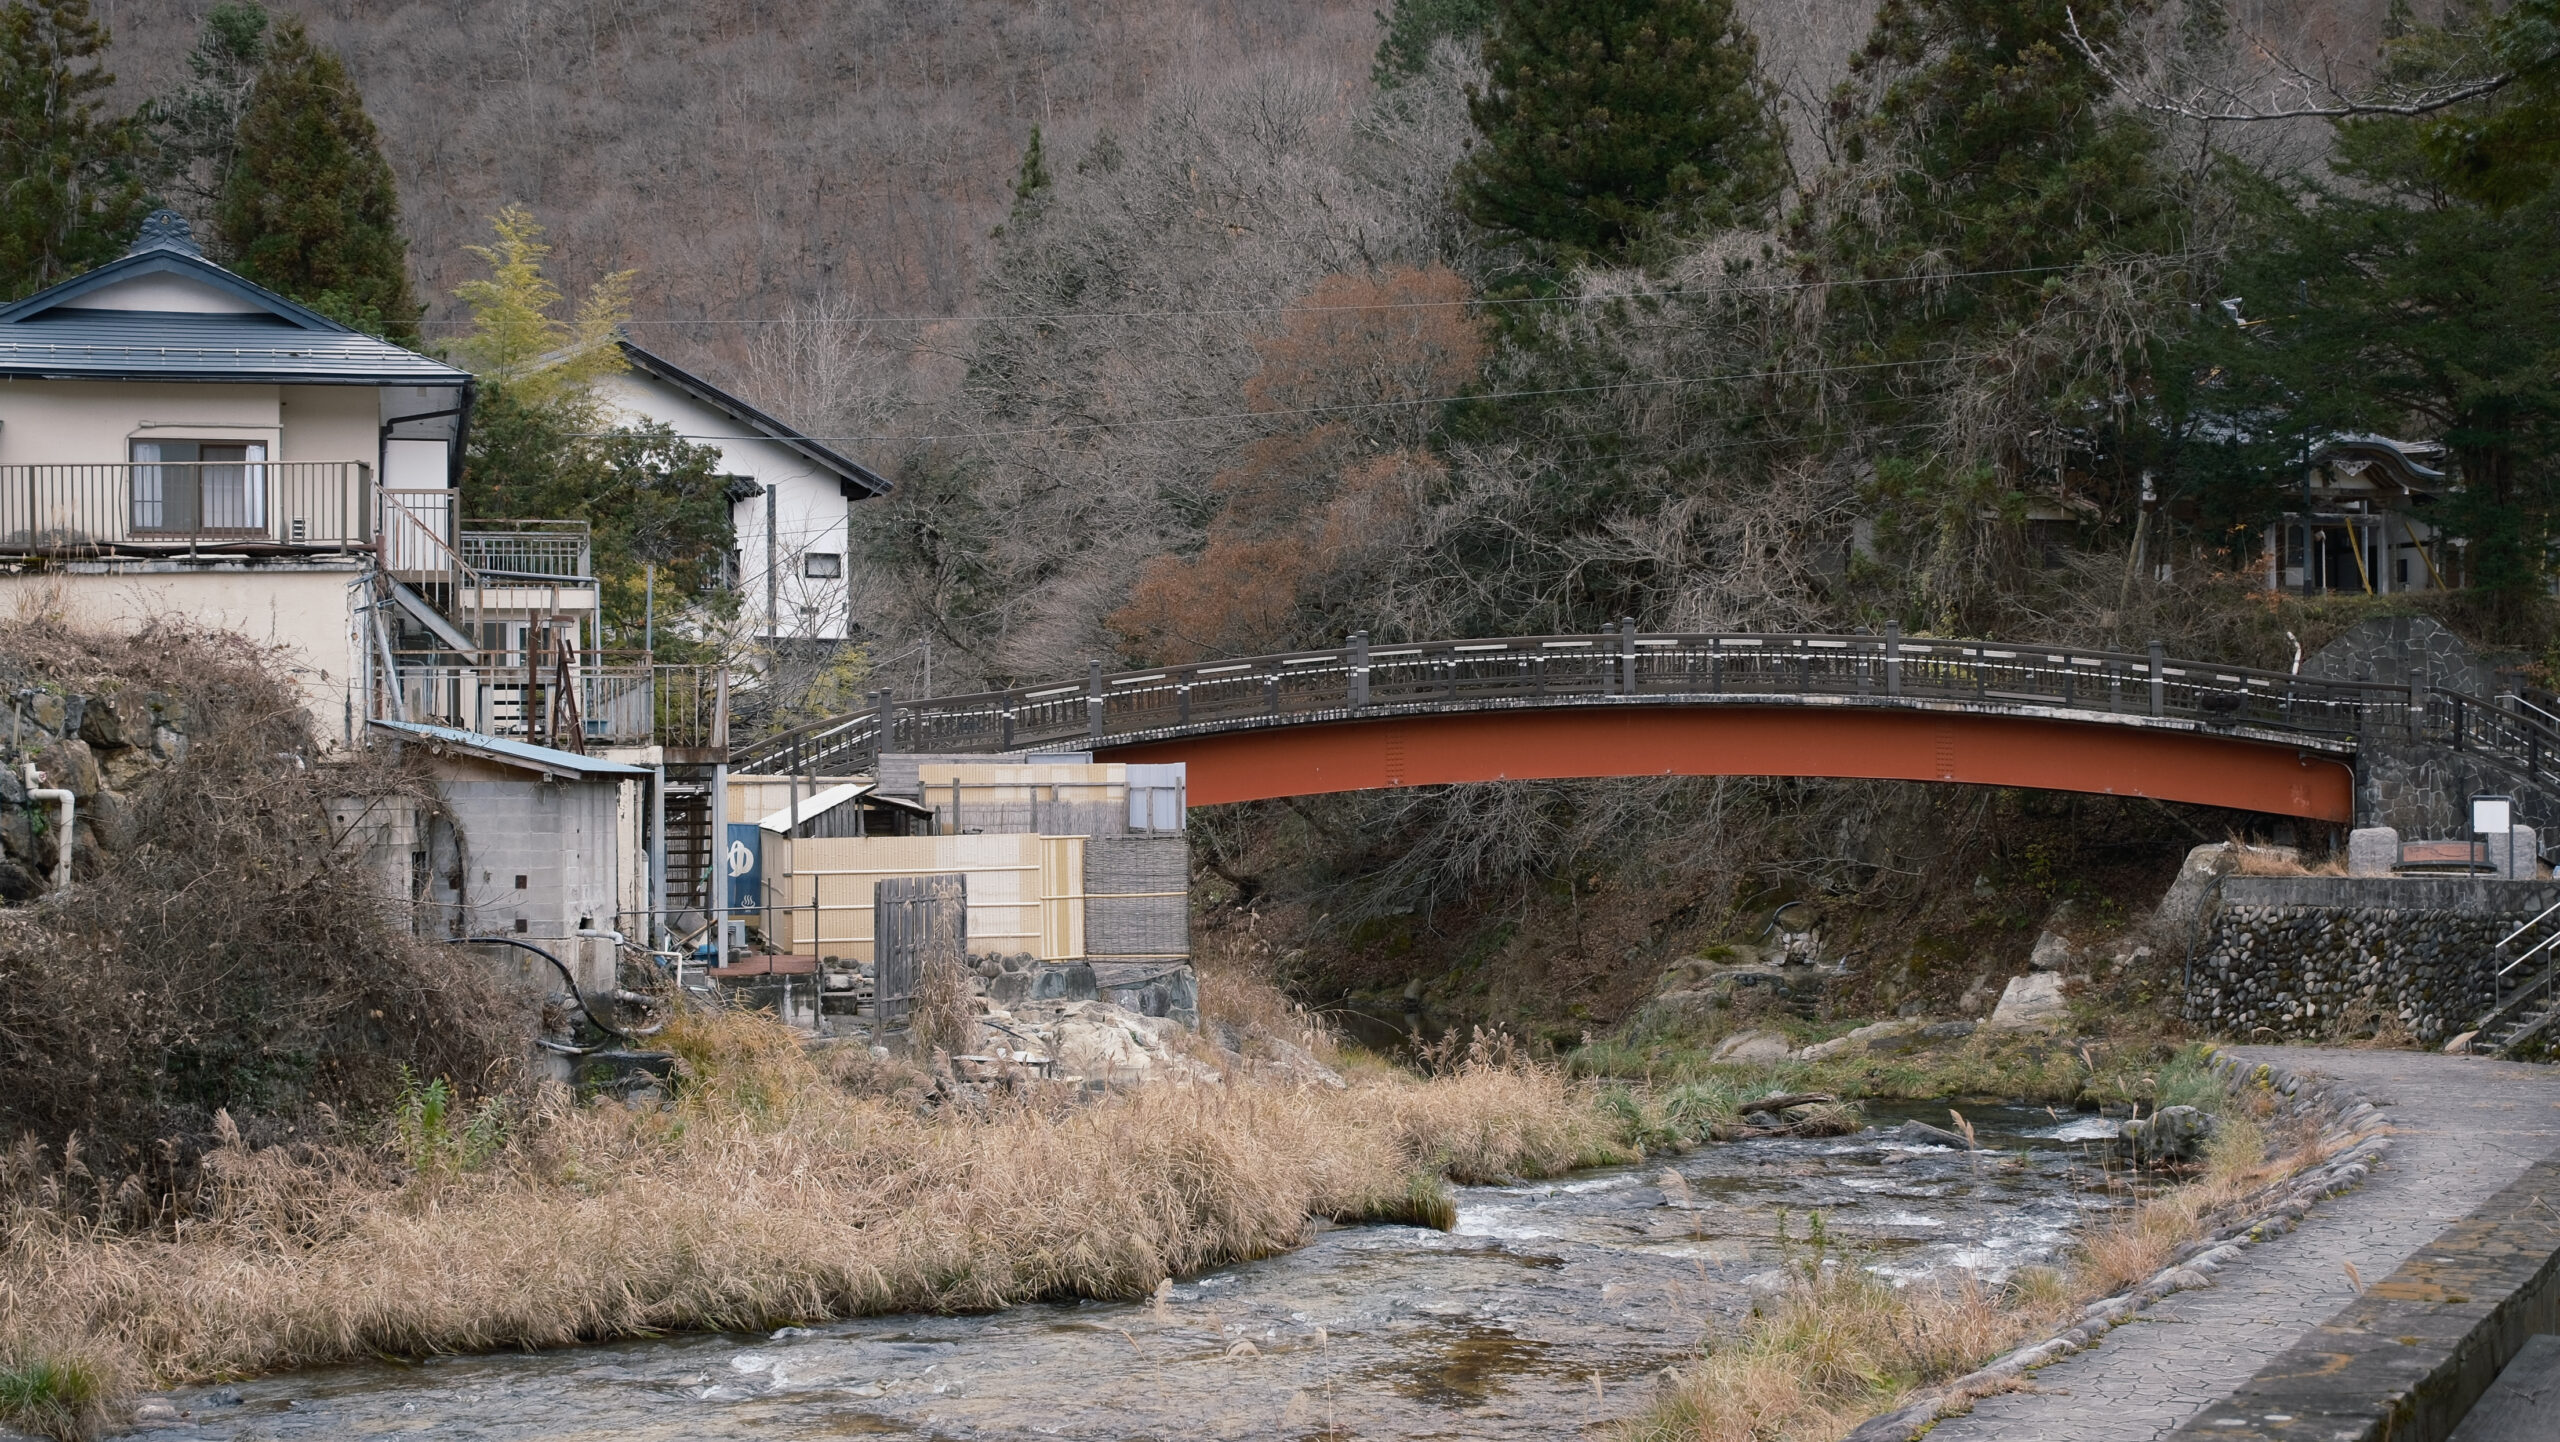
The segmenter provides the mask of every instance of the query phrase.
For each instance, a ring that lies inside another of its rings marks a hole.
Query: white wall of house
[[[598,395],[624,416],[661,422],[722,452],[721,470],[772,489],[774,553],[779,559],[775,629],[783,639],[840,640],[846,635],[851,509],[837,477],[783,444],[753,436],[745,424],[653,376],[635,371],[612,374],[599,383]],[[758,495],[733,507],[742,616],[760,636],[767,625],[767,498]],[[832,561],[834,576],[810,576]]]
[[[277,650],[303,694],[317,736],[331,747],[349,743],[351,707],[358,707],[353,724],[361,725],[353,618],[362,560],[351,557],[273,561],[64,563],[40,572],[0,572],[0,615],[57,614],[73,624],[102,630],[132,631],[154,622],[198,630],[228,630]]]

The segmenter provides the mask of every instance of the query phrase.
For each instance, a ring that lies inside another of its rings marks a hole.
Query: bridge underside
[[[2189,731],[1913,709],[1874,710],[1716,705],[1576,708],[1394,717],[1236,732],[1108,747],[1099,753],[1120,762],[1186,762],[1190,803],[1204,805],[1356,790],[1487,781],[1606,777],[1759,775],[1934,781],[2141,797],[2202,804],[2344,824],[2354,819],[2351,763],[2282,744]]]

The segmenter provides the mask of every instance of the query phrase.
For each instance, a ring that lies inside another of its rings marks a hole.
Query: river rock
[[[1876,1049],[1879,1043],[1888,1043],[1922,1030],[1927,1024],[1923,1017],[1889,1019],[1860,1027],[1839,1037],[1807,1046],[1795,1054],[1802,1060],[1820,1060],[1846,1052]]]
[[[1755,1030],[1738,1033],[1719,1043],[1710,1056],[1710,1062],[1761,1063],[1785,1060],[1793,1056],[1794,1050],[1783,1036],[1771,1031]]]
[[[1951,1147],[1960,1150],[1978,1150],[1960,1134],[1911,1119],[1883,1135],[1887,1139],[1909,1145],[1930,1145]]]
[[[2068,939],[2052,931],[2039,933],[2031,952],[2030,965],[2035,971],[2057,972],[2069,969],[2078,959],[2078,951]]]
[[[2051,1031],[2062,1029],[2069,1023],[2068,1010],[2062,994],[2062,978],[2058,973],[2046,971],[2010,978],[1987,1025],[2003,1029]]]
[[[2215,1131],[2216,1118],[2191,1106],[2166,1107],[2151,1117],[2125,1123],[2121,1133],[2139,1164],[2146,1166],[2195,1161]]]

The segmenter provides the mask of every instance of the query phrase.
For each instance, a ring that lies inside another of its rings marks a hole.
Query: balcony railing
[[[587,577],[592,574],[591,540],[588,523],[582,520],[475,520],[471,529],[460,531],[458,549],[464,562],[483,575],[498,579]]]
[[[363,462],[234,461],[0,465],[0,553],[73,557],[117,553],[158,554],[206,549],[316,551],[349,550],[372,545],[375,529],[371,467]]]
[[[448,726],[574,750],[598,745],[700,747],[716,746],[716,667],[652,665],[645,651],[582,652],[564,663],[559,654],[526,656],[523,651],[418,651],[390,653],[397,675],[397,700],[377,695],[377,716]]]

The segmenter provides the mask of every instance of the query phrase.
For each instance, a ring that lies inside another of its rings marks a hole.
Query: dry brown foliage
[[[1607,1154],[1609,1126],[1552,1071],[1478,1061],[1431,1080],[1386,1080],[1341,1092],[1281,1085],[1155,1087],[1085,1103],[1034,1092],[964,1114],[847,1094],[774,1022],[748,1013],[714,1012],[684,1016],[666,1034],[687,1066],[682,1101],[665,1112],[544,1101],[486,1165],[390,1180],[369,1152],[294,1153],[228,1136],[206,1161],[209,1195],[200,1215],[175,1231],[124,1230],[49,1204],[39,1179],[21,1175],[0,1196],[0,1360],[42,1342],[105,1360],[121,1377],[164,1381],[313,1364],[357,1356],[553,1345],[672,1329],[760,1328],[871,1311],[997,1307],[1046,1296],[1143,1297],[1163,1279],[1296,1245],[1310,1216],[1411,1218],[1439,1193],[1439,1181],[1551,1173]]]
[[[136,778],[109,845],[89,848],[73,888],[0,915],[0,1076],[0,1135],[45,1146],[111,1210],[159,1209],[185,1190],[187,1162],[210,1142],[214,1116],[226,1112],[256,1134],[324,1124],[327,1113],[379,1109],[393,1096],[403,1067],[477,1093],[507,1088],[530,1026],[521,1006],[472,958],[412,936],[406,896],[389,896],[348,837],[348,819],[383,803],[433,800],[423,783],[372,757],[325,759],[313,740],[301,698],[272,657],[238,636],[153,630],[131,637],[97,637],[41,621],[0,627],[0,657],[18,674],[81,693],[123,687],[159,695],[186,719],[190,740],[182,758]]]

